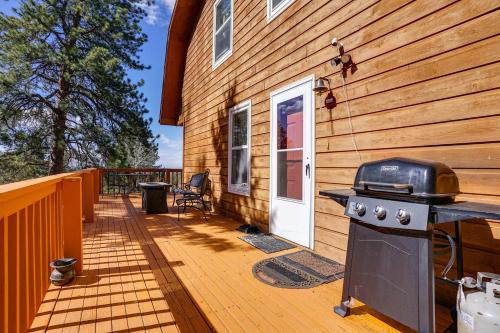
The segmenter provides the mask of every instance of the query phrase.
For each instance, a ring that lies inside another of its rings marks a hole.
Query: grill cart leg
[[[354,242],[356,230],[356,224],[351,221],[353,220],[351,217],[349,229],[349,234],[346,260],[345,267],[343,286],[343,290],[341,302],[339,306],[334,306],[334,312],[342,317],[350,316],[350,309],[348,306],[351,302],[351,298],[349,295],[350,280],[351,272],[350,270],[352,266],[351,264],[354,251]]]
[[[344,301],[340,304],[342,305],[336,306],[334,308],[334,312],[342,317],[345,317],[350,315],[350,308],[343,304],[344,302]],[[350,298],[349,296],[347,301],[350,302]]]
[[[419,292],[419,306],[418,310],[419,314],[418,331],[424,333],[435,333],[435,301],[434,268],[433,241],[433,233],[431,229],[426,236],[419,239],[420,246],[419,279],[419,284],[418,288]]]

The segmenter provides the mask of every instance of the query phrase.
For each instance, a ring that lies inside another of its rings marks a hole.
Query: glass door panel
[[[303,158],[303,151],[301,150],[283,151],[277,153],[277,163],[278,173],[277,182],[277,196],[279,197],[297,200],[303,200],[303,194],[302,188],[303,180],[302,178],[303,174],[302,170]]]
[[[284,149],[301,148],[303,147],[303,96],[299,96],[277,104],[277,108],[278,116],[277,114],[278,124],[278,136],[277,149],[280,150]]]
[[[304,128],[303,119],[303,96],[302,95],[286,100],[278,104],[276,109],[277,113],[277,151],[276,149],[277,159],[276,167],[277,169],[277,197],[302,201],[303,197],[303,174],[302,170],[303,162],[303,132]]]

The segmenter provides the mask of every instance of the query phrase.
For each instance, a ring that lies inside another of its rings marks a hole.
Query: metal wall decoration
[[[315,84],[313,90],[316,93],[320,95],[328,91],[328,93],[324,103],[325,107],[330,110],[336,107],[336,99],[333,94],[330,84],[330,79],[329,79],[325,77],[319,77],[315,82]]]

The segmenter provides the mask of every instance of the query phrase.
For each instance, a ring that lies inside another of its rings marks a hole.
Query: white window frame
[[[229,50],[225,53],[218,59],[216,61],[215,56],[216,34],[219,31],[216,31],[216,11],[217,5],[223,0],[218,0],[214,2],[213,11],[213,35],[212,42],[213,40],[212,47],[212,70],[214,70],[228,59],[232,55],[233,47],[233,26],[234,6],[234,2],[235,1],[231,0],[231,14],[229,19],[230,28],[231,32],[230,37],[230,46]],[[220,26],[219,32],[223,28],[227,21]]]
[[[286,0],[275,9],[273,11],[272,4],[272,0],[267,0],[267,17],[268,23],[270,22],[277,17],[287,8],[296,0]]]
[[[251,188],[251,101],[249,100],[232,107],[229,111],[229,118],[228,141],[228,192],[241,195],[250,196]],[[246,186],[240,185],[232,185],[232,155],[233,149],[244,149],[247,148],[247,159],[248,181]],[[233,147],[232,143],[233,139],[233,115],[240,112],[247,112],[247,144],[242,146]]]

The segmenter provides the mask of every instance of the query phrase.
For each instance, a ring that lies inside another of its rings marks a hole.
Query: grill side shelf
[[[341,189],[337,190],[328,190],[320,191],[319,194],[323,196],[329,197],[331,199],[335,201],[344,207],[346,207],[349,197],[355,195],[354,191],[350,189]]]
[[[500,205],[478,203],[476,202],[469,202],[465,201],[463,202],[457,202],[452,204],[440,205],[433,205],[431,208],[431,212],[435,217],[435,224],[444,223],[469,219],[483,219],[500,220]]]

